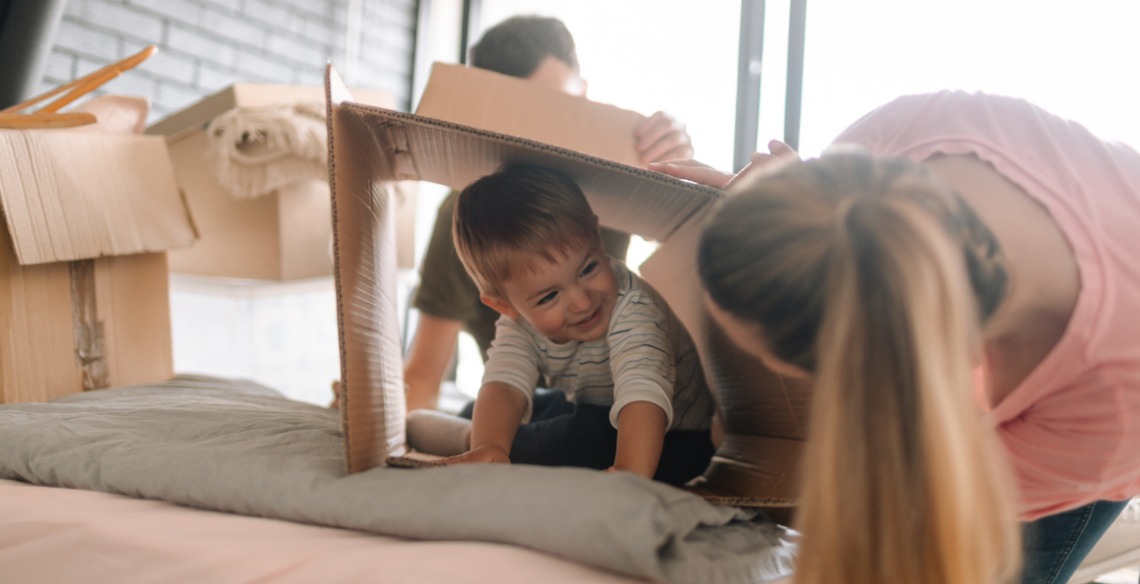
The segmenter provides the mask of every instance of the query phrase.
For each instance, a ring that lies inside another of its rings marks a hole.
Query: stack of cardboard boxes
[[[329,188],[325,177],[298,183],[256,199],[237,200],[222,188],[207,158],[205,127],[212,119],[231,110],[310,101],[323,111],[324,88],[280,85],[234,84],[150,126],[145,136],[97,134],[89,128],[0,131],[0,269],[0,402],[41,401],[87,389],[164,381],[172,376],[177,360],[172,345],[171,272],[212,281],[274,283],[324,279],[331,294],[332,263]],[[390,95],[376,91],[360,91],[363,102],[391,106]],[[411,266],[412,245],[406,244],[402,261]],[[335,332],[335,315],[330,308],[326,316]],[[405,220],[407,241],[411,240],[411,220]],[[199,318],[204,316],[175,314],[173,319]]]

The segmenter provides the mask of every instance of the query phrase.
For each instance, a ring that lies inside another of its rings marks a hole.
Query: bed
[[[714,505],[689,492],[627,474],[509,465],[474,465],[411,470],[385,467],[347,475],[339,418],[335,411],[291,400],[266,387],[238,380],[182,375],[167,383],[90,391],[43,403],[0,405],[0,567],[9,581],[311,582],[364,581],[407,582],[770,582],[790,574],[794,535],[758,513]]]

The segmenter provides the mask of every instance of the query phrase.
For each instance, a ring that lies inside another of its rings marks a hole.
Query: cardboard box
[[[66,130],[0,130],[0,202],[5,222],[0,227],[0,391],[0,402],[41,401],[87,389],[164,381],[173,375],[166,249],[190,245],[196,235],[177,187],[164,140],[156,137],[110,135]]]
[[[146,133],[166,136],[179,185],[185,194],[201,239],[191,248],[170,253],[170,267],[173,272],[201,276],[280,281],[332,276],[330,198],[325,162],[294,158],[287,165],[315,168],[310,179],[298,181],[256,198],[239,199],[225,189],[219,181],[216,167],[208,157],[206,127],[214,119],[237,108],[252,109],[308,102],[323,104],[324,92],[322,87],[255,84],[235,84],[205,98],[149,127]],[[414,222],[414,191],[403,185],[400,195],[402,219],[400,266],[413,265],[412,226]],[[378,91],[358,91],[363,103],[392,107],[390,94]]]
[[[429,78],[415,112],[419,116],[439,119],[462,125],[548,144],[630,166],[643,167],[633,139],[635,127],[647,118],[639,113],[610,105],[591,101],[544,85],[482,69],[438,62],[433,64]]]
[[[459,188],[509,162],[527,162],[563,171],[580,185],[603,224],[664,243],[642,267],[642,274],[662,293],[696,340],[711,387],[724,410],[726,435],[711,466],[692,489],[713,500],[729,504],[772,507],[794,505],[800,448],[806,436],[808,397],[806,384],[779,377],[736,349],[712,326],[701,302],[695,243],[704,219],[724,193],[591,154],[594,141],[619,151],[632,146],[633,133],[612,123],[615,108],[543,90],[517,80],[481,71],[444,68],[452,78],[443,85],[456,96],[473,86],[487,103],[455,98],[429,110],[435,118],[355,104],[331,67],[327,78],[336,243],[338,300],[342,358],[342,412],[350,473],[385,464],[387,456],[404,454],[404,405],[398,317],[392,300],[393,204],[386,196],[385,181],[419,179]],[[551,120],[570,118],[580,131],[550,134]],[[556,141],[584,135],[590,143],[574,142],[572,150]],[[424,102],[431,103],[434,77],[425,91]],[[452,119],[480,123],[480,128],[464,125]],[[482,85],[501,86],[501,91],[486,91]],[[534,102],[524,109],[514,98]],[[480,112],[478,119],[466,116],[471,111]],[[515,135],[499,132],[509,126]]]

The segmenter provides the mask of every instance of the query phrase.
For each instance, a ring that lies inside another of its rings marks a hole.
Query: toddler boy
[[[598,221],[578,185],[556,171],[528,165],[509,165],[469,186],[458,196],[452,233],[460,260],[479,289],[481,301],[500,314],[475,406],[468,451],[449,462],[508,462],[623,470],[679,485],[703,472],[714,451],[709,432],[714,406],[692,340],[664,301],[649,285],[603,251]],[[539,382],[563,392],[574,405],[573,412],[529,423],[534,392]]]

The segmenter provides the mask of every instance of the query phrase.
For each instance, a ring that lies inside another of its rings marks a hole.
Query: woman
[[[1005,484],[1018,485],[1014,498],[1024,532],[1023,582],[1063,583],[1140,485],[1140,260],[1140,155],[1125,146],[1101,141],[1082,128],[1017,99],[955,92],[901,98],[865,116],[843,133],[835,143],[859,145],[860,151],[838,149],[817,160],[776,164],[762,156],[753,162],[764,169],[739,179],[703,234],[699,254],[711,312],[733,340],[779,373],[812,376],[815,394],[798,525],[804,535],[797,582],[1008,582],[1015,567],[1017,533],[1006,522]],[[728,176],[682,162],[655,169],[713,185],[728,183]],[[774,147],[773,157],[786,161],[789,152]],[[1006,463],[1017,481],[1005,477]],[[995,434],[1005,449],[991,445]]]

